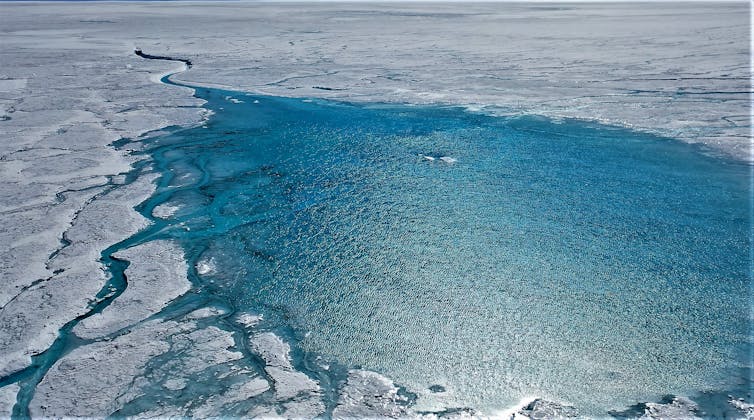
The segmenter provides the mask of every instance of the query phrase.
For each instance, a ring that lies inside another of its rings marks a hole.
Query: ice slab
[[[333,418],[339,419],[360,418],[394,418],[405,417],[409,412],[407,398],[398,393],[399,389],[391,380],[377,373],[364,370],[351,370],[345,385],[341,390],[337,405],[333,412]]]
[[[101,312],[84,320],[74,328],[74,333],[83,338],[92,338],[107,335],[159,313],[168,303],[187,292],[191,285],[187,278],[187,268],[181,246],[169,241],[160,240],[147,243],[115,253],[113,257],[131,262],[125,273],[128,284],[126,290]]]
[[[13,407],[16,402],[16,398],[19,388],[19,386],[15,384],[11,384],[0,388],[0,418],[10,418],[12,411]]]
[[[31,416],[90,416],[101,417],[120,412],[149,416],[219,414],[223,404],[230,404],[258,395],[268,389],[267,381],[237,363],[244,356],[235,349],[232,333],[212,326],[202,327],[193,319],[180,319],[176,321],[148,321],[128,333],[106,341],[97,342],[77,348],[58,361],[39,384],[30,408]],[[189,399],[202,397],[190,405],[179,399],[175,405],[157,404],[148,398],[160,398],[154,387]],[[197,383],[210,383],[216,382],[217,387],[197,388]]]

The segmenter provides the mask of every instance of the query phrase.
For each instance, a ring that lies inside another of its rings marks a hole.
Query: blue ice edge
[[[710,150],[702,146],[680,145],[676,141],[642,134],[637,134],[625,129],[567,120],[559,124],[550,124],[548,120],[537,117],[497,119],[508,122],[514,130],[568,139],[579,139],[586,130],[592,130],[591,136],[609,139],[624,136],[640,143],[651,139],[653,145],[661,145],[657,150],[661,154],[650,157],[656,160],[652,163],[665,162],[672,164],[672,160],[678,157],[676,152],[681,151],[686,159],[696,160],[706,168],[713,167],[721,172],[736,176],[748,174],[747,164],[723,157],[710,155]],[[137,208],[139,212],[152,221],[152,227],[102,252],[103,260],[112,274],[112,278],[101,294],[113,287],[117,290],[116,294],[98,302],[92,312],[82,317],[87,317],[100,311],[120,293],[125,289],[127,283],[123,273],[128,264],[112,258],[113,253],[141,242],[152,239],[169,229],[173,222],[153,217],[152,212],[155,207],[169,200],[174,192],[170,186],[171,176],[168,166],[160,163],[163,154],[174,146],[187,146],[176,142],[177,138],[197,129],[176,129],[170,134],[146,140],[145,144],[152,144],[145,153],[152,154],[153,163],[165,174],[155,195]],[[291,316],[278,300],[267,305],[264,301],[257,301],[248,308],[269,314],[267,328],[273,330],[293,344],[296,364],[324,383],[343,384],[348,364],[327,363],[339,367],[326,372],[321,369],[321,360],[339,360],[331,355],[323,355],[309,347],[295,345],[306,341],[311,325],[300,325],[300,321],[290,322]],[[215,99],[206,105],[221,113],[223,108],[240,104],[222,100],[226,98],[235,98],[242,101],[279,102],[291,108],[306,112],[310,106],[325,107],[336,112],[341,109],[381,110],[387,112],[435,112],[447,120],[452,120],[456,114],[468,114],[473,121],[487,120],[492,117],[472,115],[457,107],[405,107],[389,104],[356,105],[313,99],[303,103],[301,99],[281,98],[212,89],[199,88],[171,82],[166,75],[162,82],[193,88],[199,97],[211,96]],[[60,337],[48,351],[34,358],[34,366],[0,382],[0,386],[6,383],[19,382],[23,384],[18,403],[14,409],[14,417],[28,417],[27,406],[33,394],[33,388],[57,359],[72,349],[84,343],[71,334],[71,329],[82,319],[77,319],[66,325],[61,331]],[[730,394],[751,399],[751,381],[749,366],[743,366],[736,375],[742,382],[725,391],[704,391],[690,396],[699,405],[698,412],[711,417],[735,413],[728,402]],[[447,156],[455,156],[453,144],[445,141],[444,146],[436,149],[427,148],[426,144],[418,149],[412,165],[424,169],[429,165],[430,170],[445,171],[430,173],[442,182],[453,178],[444,178],[454,167],[424,158],[429,157],[438,159]],[[335,198],[327,193],[306,192],[295,198],[296,204],[293,208],[293,213],[301,213],[316,208]],[[203,289],[204,297],[217,302],[219,290],[213,290],[193,268],[190,272],[190,278],[195,287]],[[628,409],[586,413],[590,415],[608,414],[618,417],[639,415],[646,408],[640,404]],[[189,239],[185,246],[187,255],[194,255],[188,260],[193,267],[204,257],[205,248],[199,252],[191,247]],[[401,133],[420,137],[433,135],[433,128],[423,127],[416,132],[412,132],[413,128],[400,127]],[[232,221],[228,226],[214,226],[205,230],[205,236],[233,229]],[[737,352],[750,358],[750,341],[744,340]],[[165,311],[182,311],[185,300],[179,299]],[[361,156],[351,156],[346,160],[337,161],[337,165],[350,165]],[[251,170],[264,173],[266,165],[255,162]],[[138,165],[130,175],[130,182],[141,173],[143,167]],[[274,177],[288,176],[269,167],[267,175]],[[742,221],[737,219],[732,231],[746,225],[749,219]],[[265,222],[266,218],[257,216],[244,222],[258,223]],[[579,285],[579,289],[601,286],[595,283]],[[459,166],[469,165],[468,161],[461,159],[452,164]],[[744,182],[743,193],[751,192],[748,183]],[[193,307],[204,299],[192,297]],[[226,303],[228,308],[237,307],[240,302]],[[224,130],[223,135],[232,136],[239,134]],[[539,130],[543,125],[550,129],[554,128],[559,131]],[[547,170],[553,170],[557,176],[559,168],[552,166]],[[493,152],[480,148],[480,155]],[[515,172],[507,172],[505,177],[515,177]],[[749,203],[736,197],[735,203]],[[577,165],[580,157],[576,156],[572,164]],[[186,219],[180,222],[188,222],[192,214],[188,214]],[[115,145],[120,146],[127,144],[125,140]],[[196,147],[202,147],[203,141],[199,140]],[[739,266],[733,275],[740,275]],[[666,397],[664,401],[670,403],[673,399]],[[350,192],[335,189],[335,193]],[[747,233],[743,241],[751,240]],[[559,395],[547,395],[555,400]],[[272,213],[272,219],[281,215]],[[264,128],[252,127],[261,132]],[[539,157],[535,154],[530,158],[535,159]],[[330,395],[337,394],[331,390]]]

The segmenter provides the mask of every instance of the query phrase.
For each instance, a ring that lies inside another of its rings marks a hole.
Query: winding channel
[[[152,222],[149,227],[130,237],[109,247],[102,251],[100,260],[109,274],[109,279],[94,298],[88,312],[68,322],[59,330],[58,337],[47,350],[31,357],[32,362],[28,367],[0,379],[0,387],[15,383],[19,385],[17,400],[12,411],[12,418],[30,418],[29,406],[34,396],[37,385],[57,361],[76,348],[104,338],[86,340],[76,336],[72,331],[82,321],[96,314],[100,313],[119,297],[128,288],[128,279],[125,272],[129,265],[128,261],[119,259],[113,256],[120,251],[148,241],[153,234],[162,228],[159,221],[152,217],[151,209],[139,212]],[[149,161],[136,162],[130,173],[111,175],[108,184],[102,185],[106,189],[92,197],[86,205],[116,189],[134,182],[143,172]],[[192,65],[190,60],[170,57],[148,55],[137,49],[134,54],[147,59],[175,61],[184,63],[184,68],[168,74],[162,79],[167,82],[170,75],[186,71]],[[49,257],[48,264],[64,248],[70,245],[64,234],[61,240],[62,246]],[[113,183],[113,177],[125,174],[125,181],[121,183]],[[117,141],[112,145],[116,147],[123,141]],[[116,337],[120,333],[114,333],[109,338]],[[164,311],[168,311],[172,308],[168,307]]]

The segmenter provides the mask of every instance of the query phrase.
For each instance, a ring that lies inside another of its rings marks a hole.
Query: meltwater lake
[[[671,139],[578,121],[552,121],[535,117],[494,117],[457,108],[344,103],[263,96],[198,87],[196,93],[214,113],[206,125],[146,139],[144,151],[162,177],[156,194],[138,209],[155,222],[139,241],[172,238],[185,247],[195,294],[223,301],[232,309],[263,315],[262,327],[283,336],[293,346],[295,360],[310,373],[358,367],[379,372],[417,396],[416,408],[470,407],[491,415],[531,396],[572,404],[583,415],[603,416],[641,401],[657,401],[665,395],[749,397],[751,357],[749,267],[750,167]]]

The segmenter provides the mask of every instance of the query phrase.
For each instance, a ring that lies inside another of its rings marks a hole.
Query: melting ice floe
[[[457,162],[457,159],[449,156],[441,156],[437,157],[429,155],[422,155],[422,159],[429,162],[434,162],[438,160],[444,163],[449,165],[453,164]]]
[[[558,403],[537,398],[529,402],[516,410],[510,417],[506,417],[514,420],[529,419],[558,419],[577,418],[579,415],[577,410],[571,406]]]
[[[20,388],[17,384],[11,384],[0,388],[0,418],[9,418],[11,417],[13,405],[16,403],[16,396]]]
[[[644,417],[652,418],[687,419],[698,418],[697,414],[699,409],[698,405],[693,401],[684,397],[675,397],[670,402],[664,403],[645,403]]]
[[[263,315],[254,315],[246,313],[243,313],[236,316],[235,321],[241,325],[247,328],[251,328],[257,325],[264,319]]]
[[[226,100],[230,102],[236,104],[240,104],[245,102],[231,96],[226,96],[225,99]]]
[[[162,219],[166,219],[170,218],[176,214],[181,208],[180,206],[171,205],[166,203],[164,203],[157,206],[153,209],[152,214],[154,216]]]
[[[660,402],[645,402],[634,405],[623,411],[611,411],[610,414],[619,418],[665,419],[698,419],[701,413],[698,404],[690,399],[685,397],[675,396],[667,396]]]
[[[739,399],[731,398],[730,404],[740,412],[748,419],[754,419],[754,404],[746,403],[743,399]]]
[[[333,418],[382,418],[389,417],[393,418],[404,417],[409,413],[408,407],[409,403],[408,398],[400,394],[397,386],[387,378],[374,372],[363,370],[350,370],[346,384],[342,389],[336,407],[333,412]]]
[[[213,257],[205,260],[198,261],[195,266],[196,270],[199,275],[205,275],[212,274],[216,272],[216,265]]]

